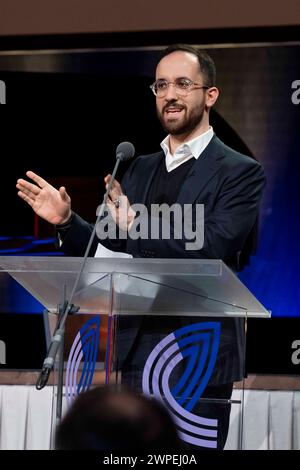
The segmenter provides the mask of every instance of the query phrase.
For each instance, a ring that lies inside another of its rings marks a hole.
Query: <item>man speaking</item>
[[[239,255],[256,220],[265,180],[262,166],[256,161],[229,148],[215,135],[209,121],[210,110],[218,98],[215,65],[208,55],[188,45],[173,45],[164,51],[156,69],[156,76],[151,88],[155,97],[158,117],[167,135],[161,143],[161,152],[136,158],[129,168],[121,184],[115,180],[110,191],[108,205],[111,216],[124,236],[101,240],[102,244],[114,251],[125,252],[135,257],[209,259],[220,259],[236,270]],[[17,183],[18,195],[27,202],[40,217],[55,225],[65,253],[74,256],[83,256],[93,227],[72,211],[70,198],[64,187],[56,189],[33,172],[26,172],[32,183],[20,178]],[[125,383],[141,389],[142,360],[169,331],[186,324],[186,318],[173,320],[172,326],[167,319],[145,317],[141,324],[123,325],[126,338],[122,361],[122,371]],[[243,353],[239,346],[243,337],[242,324],[235,319],[222,319],[219,355],[212,378],[203,396],[225,399],[230,398],[234,381],[242,379],[243,373]],[[169,221],[170,237],[159,236],[151,237],[151,226],[157,224],[163,229],[164,217],[152,213],[153,206],[164,204],[169,207],[176,205],[183,209],[188,204],[193,226],[197,228],[197,207],[204,207],[204,243],[187,246],[187,240],[183,233],[182,237],[176,236],[179,221],[175,217]],[[224,447],[228,431],[230,407],[214,409],[210,405],[206,415],[217,412],[220,428],[219,449]],[[147,237],[130,237],[131,230],[136,229],[137,219],[140,226],[147,226]],[[134,211],[138,203],[146,208],[141,214]],[[99,240],[93,242],[91,253],[95,253]],[[104,182],[107,186],[112,175],[107,175]],[[198,321],[195,316],[190,322]]]

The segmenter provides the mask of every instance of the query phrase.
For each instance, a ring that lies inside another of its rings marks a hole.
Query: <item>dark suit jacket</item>
[[[246,238],[252,227],[258,215],[259,204],[265,182],[264,172],[260,163],[231,149],[214,136],[200,157],[195,162],[178,194],[177,204],[205,204],[205,237],[203,249],[196,251],[185,251],[186,239],[178,240],[107,240],[102,243],[114,250],[127,252],[136,257],[221,259],[227,263],[241,251]],[[162,151],[154,154],[138,157],[133,163],[125,175],[122,184],[122,189],[127,196],[131,204],[140,203],[145,204],[148,191],[158,166],[164,155]],[[74,256],[83,256],[92,230],[92,226],[76,215],[62,246],[63,251]],[[91,252],[95,252],[98,243],[96,239]]]
[[[195,162],[179,191],[177,204],[192,204],[194,211],[196,204],[204,204],[205,221],[204,230],[204,245],[202,249],[193,251],[186,251],[185,247],[186,239],[155,240],[149,239],[106,240],[101,242],[111,250],[128,252],[135,257],[221,259],[230,265],[234,264],[238,254],[242,249],[246,239],[258,216],[259,205],[265,181],[264,173],[261,165],[256,161],[231,149],[214,136],[202,154]],[[154,154],[138,157],[129,168],[122,182],[122,188],[131,204],[140,203],[146,204],[147,194],[159,164],[164,155],[162,151]],[[242,334],[241,327],[235,320],[222,321],[223,342],[225,346],[217,375],[214,382],[221,383],[241,379],[240,362],[235,363],[235,358],[241,359],[242,351],[237,345],[233,349],[228,346],[237,334]],[[65,238],[62,248],[64,252],[73,256],[83,256],[93,227],[75,214],[72,225]],[[138,330],[138,322],[133,330],[125,332],[123,343],[121,362],[125,360]],[[95,240],[91,255],[95,252],[99,240]],[[224,372],[224,353],[227,358],[226,372]]]

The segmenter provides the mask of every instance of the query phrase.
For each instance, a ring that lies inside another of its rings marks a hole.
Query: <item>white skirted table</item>
[[[273,385],[271,384],[270,389],[255,389],[255,385],[261,388],[262,381],[267,386],[269,380],[256,379],[248,379],[251,388],[244,391],[243,448],[247,450],[300,450],[300,378],[273,377]],[[33,385],[2,385],[0,387],[0,450],[44,450],[50,448],[51,432],[51,420],[53,396],[53,387],[49,386],[38,392]],[[241,416],[234,406],[232,408],[230,429],[226,449],[236,449],[240,438],[241,422]],[[240,399],[243,392],[239,389],[234,389],[232,399]]]

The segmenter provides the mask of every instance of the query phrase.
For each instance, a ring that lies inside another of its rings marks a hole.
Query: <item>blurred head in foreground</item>
[[[118,391],[108,386],[95,388],[79,395],[57,429],[56,438],[56,448],[63,450],[126,450],[145,451],[167,449],[178,449],[181,445],[177,430],[173,421],[165,407],[157,401],[130,391]]]

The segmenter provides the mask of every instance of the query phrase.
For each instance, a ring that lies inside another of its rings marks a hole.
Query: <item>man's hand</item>
[[[59,191],[39,176],[31,171],[27,171],[26,176],[32,180],[36,184],[34,184],[23,179],[18,179],[16,186],[18,190],[18,196],[20,197],[30,205],[36,214],[47,221],[52,224],[59,225],[67,222],[71,215],[71,200],[64,187],[60,187]]]
[[[108,200],[107,201],[107,205],[114,220],[117,225],[124,231],[128,231],[131,227],[133,223],[135,217],[135,213],[132,209],[129,202],[128,198],[123,194],[121,186],[117,180],[114,180],[110,191]],[[107,189],[111,176],[109,173],[104,179],[105,184]]]

